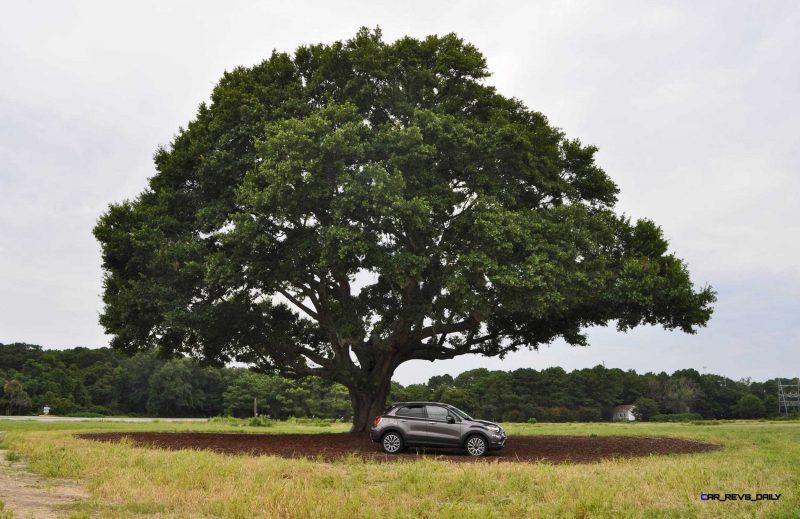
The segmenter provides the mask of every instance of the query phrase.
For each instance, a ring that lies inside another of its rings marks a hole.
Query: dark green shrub
[[[742,395],[735,405],[736,415],[740,418],[750,419],[755,418],[763,418],[766,414],[766,410],[762,401],[755,395],[749,393]]]
[[[536,419],[542,422],[554,422],[558,423],[575,421],[575,415],[572,409],[561,406],[556,407],[542,407],[536,408]]]
[[[602,420],[602,413],[601,409],[594,407],[578,407],[575,411],[575,417],[576,421],[583,422],[598,422]]]
[[[261,416],[250,418],[247,422],[247,426],[262,427],[272,427],[274,424],[274,420]]]
[[[633,403],[634,407],[632,411],[635,418],[640,421],[650,421],[654,415],[659,414],[659,405],[655,400],[645,397],[639,397]]]

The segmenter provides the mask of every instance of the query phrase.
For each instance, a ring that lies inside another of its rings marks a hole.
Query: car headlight
[[[500,433],[501,430],[499,426],[493,425],[487,425],[487,429],[495,433]]]

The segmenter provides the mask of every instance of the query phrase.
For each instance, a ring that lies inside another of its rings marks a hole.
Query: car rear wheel
[[[486,454],[487,450],[487,445],[486,441],[482,436],[478,435],[473,435],[468,438],[465,444],[466,450],[469,455],[478,457]]]
[[[396,454],[403,449],[403,441],[401,436],[397,432],[390,431],[383,435],[381,442],[382,447],[385,452],[391,454]]]

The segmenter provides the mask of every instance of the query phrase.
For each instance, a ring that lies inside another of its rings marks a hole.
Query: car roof
[[[436,405],[448,407],[453,407],[452,405],[445,403],[440,402],[420,401],[407,401],[405,402],[397,402],[392,404],[391,407],[396,407],[402,405]]]

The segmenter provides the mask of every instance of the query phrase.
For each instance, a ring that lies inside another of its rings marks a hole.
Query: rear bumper
[[[370,439],[374,442],[379,442],[380,440],[380,434],[377,428],[373,427],[372,427],[370,431]]]

